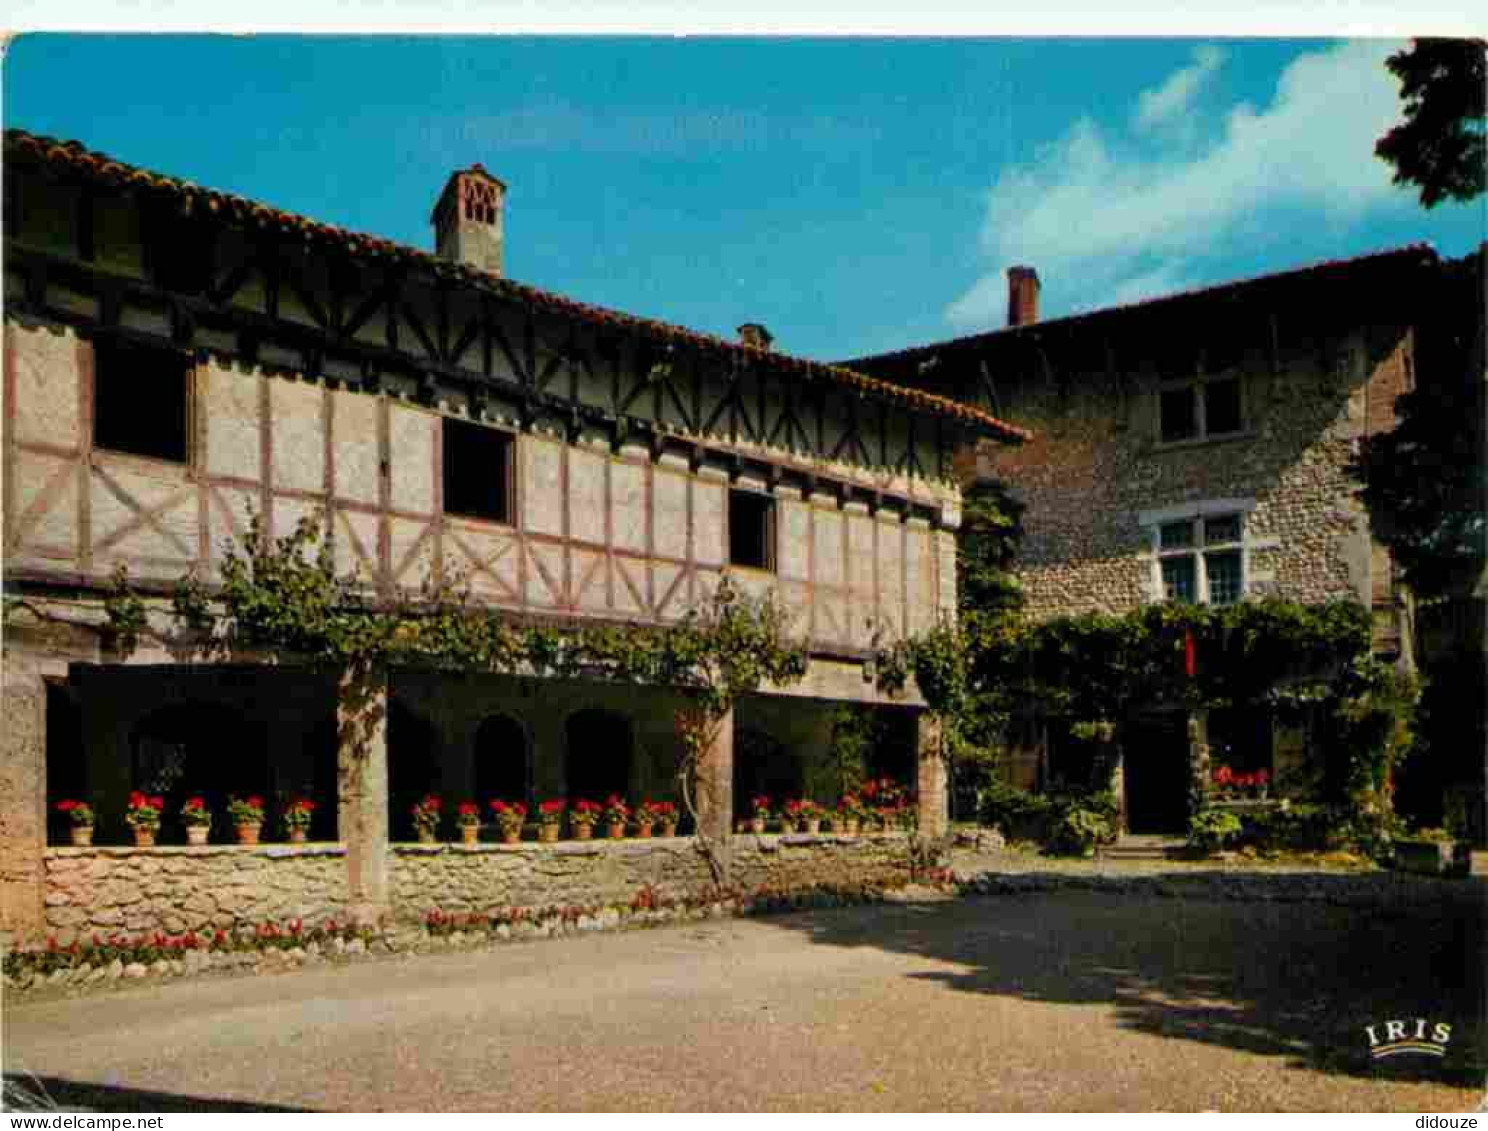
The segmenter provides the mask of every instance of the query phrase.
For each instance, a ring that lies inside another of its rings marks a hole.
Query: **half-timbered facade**
[[[820,747],[832,703],[879,699],[861,664],[878,642],[925,629],[955,609],[954,547],[960,507],[951,454],[977,436],[1017,443],[1025,434],[977,408],[775,351],[762,327],[747,325],[736,342],[586,305],[502,277],[506,186],[478,166],[452,174],[433,212],[435,254],[322,224],[118,162],[80,146],[11,130],[5,136],[4,550],[7,594],[27,603],[9,622],[5,656],[5,878],[8,922],[24,929],[41,917],[45,796],[72,790],[112,804],[151,773],[224,795],[239,788],[316,795],[350,827],[384,829],[421,790],[462,797],[493,781],[528,799],[612,786],[620,792],[664,792],[671,732],[664,691],[637,710],[635,692],[570,684],[536,691],[519,680],[407,681],[392,690],[387,796],[359,798],[354,822],[336,782],[335,689],[265,671],[183,665],[166,645],[148,646],[125,662],[72,622],[97,622],[111,574],[121,564],[141,590],[162,592],[189,571],[209,585],[252,514],[276,537],[309,515],[322,522],[338,566],[385,595],[439,578],[466,578],[477,599],[530,620],[669,624],[709,598],[725,572],[748,594],[772,592],[813,657],[803,685],[744,707],[738,725],[794,785],[810,790],[807,748]],[[926,769],[922,820],[937,825],[944,791]],[[769,782],[728,757],[718,765],[743,790]],[[375,861],[361,895],[386,905],[389,882]],[[203,751],[226,733],[237,754],[225,769]],[[607,733],[621,751],[607,768],[587,751]],[[123,835],[116,818],[100,813],[100,837]],[[351,839],[322,816],[326,838]]]

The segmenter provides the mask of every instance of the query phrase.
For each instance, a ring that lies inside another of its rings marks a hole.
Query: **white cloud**
[[[1217,47],[1206,45],[1195,48],[1193,64],[1174,72],[1160,86],[1141,92],[1133,118],[1133,126],[1140,132],[1179,122],[1189,110],[1198,94],[1224,61],[1225,53]]]
[[[1190,147],[1154,158],[1108,137],[1092,120],[1082,119],[1029,165],[1004,170],[989,191],[981,243],[990,269],[946,310],[947,321],[960,328],[1000,327],[1006,302],[1005,267],[1019,262],[1036,265],[1045,284],[1046,306],[1076,309],[1104,305],[1165,279],[1203,279],[1203,264],[1225,252],[1239,236],[1273,235],[1280,210],[1294,224],[1300,214],[1309,225],[1342,225],[1402,200],[1390,182],[1389,169],[1373,157],[1373,144],[1398,116],[1398,90],[1382,63],[1395,44],[1363,40],[1300,56],[1281,73],[1271,105],[1261,110],[1243,102],[1228,110],[1217,140],[1197,151]],[[1172,78],[1156,89],[1159,94],[1174,84]]]

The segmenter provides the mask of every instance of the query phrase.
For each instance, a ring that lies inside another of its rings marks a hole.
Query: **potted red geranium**
[[[750,824],[751,831],[757,834],[764,833],[767,821],[771,818],[770,797],[763,795],[753,797],[751,805],[753,814]]]
[[[154,846],[163,808],[163,798],[156,796],[148,796],[139,791],[133,791],[130,796],[126,812],[125,819],[134,831],[136,845],[140,847]]]
[[[598,821],[603,810],[602,806],[594,801],[579,799],[572,804],[569,813],[570,825],[576,839],[587,840],[592,838],[593,828]]]
[[[285,807],[281,819],[285,827],[289,843],[305,843],[308,838],[308,831],[316,805],[309,799],[300,798],[292,801]]]
[[[436,842],[442,803],[438,796],[430,794],[412,806],[411,812],[419,843],[432,844]]]
[[[677,834],[678,810],[676,804],[672,802],[657,802],[652,807],[655,821],[659,827],[659,835],[663,837],[672,837]]]
[[[558,840],[562,819],[568,803],[560,799],[540,802],[538,815],[539,823],[539,841],[552,843]]]
[[[508,802],[494,799],[490,804],[503,841],[507,843],[519,843],[528,810],[525,804],[519,801]],[[540,826],[540,839],[556,840],[562,809],[562,802],[546,802],[543,807],[543,815]],[[547,806],[555,805],[559,808],[552,811],[553,819],[549,822]],[[551,836],[544,836],[542,831],[549,828],[553,831]]]
[[[192,796],[181,806],[180,817],[185,830],[188,845],[200,846],[207,843],[212,819],[212,815],[204,799],[199,796]]]
[[[244,845],[255,845],[259,843],[264,816],[264,802],[260,796],[252,795],[246,798],[231,797],[228,807],[229,817],[235,828],[238,843]]]
[[[462,842],[467,845],[477,844],[480,827],[480,813],[478,805],[473,802],[467,801],[461,803],[458,808],[456,822],[461,834]]]
[[[56,803],[55,808],[60,812],[66,814],[70,825],[70,841],[73,846],[82,847],[91,846],[95,822],[95,816],[91,807],[83,802],[70,799],[64,799]]]
[[[608,835],[611,839],[620,839],[624,837],[627,823],[630,816],[629,808],[622,798],[617,794],[613,794],[604,802],[603,811],[604,818],[607,825]]]
[[[657,820],[656,807],[649,799],[645,799],[634,808],[633,817],[636,827],[636,838],[651,838],[653,827]]]

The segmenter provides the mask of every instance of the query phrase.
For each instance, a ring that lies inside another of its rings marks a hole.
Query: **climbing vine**
[[[365,718],[378,699],[371,691],[377,674],[388,669],[449,670],[535,677],[581,678],[683,689],[689,702],[675,720],[683,752],[676,777],[684,804],[697,822],[699,768],[738,696],[766,685],[784,686],[801,680],[807,671],[806,647],[787,638],[783,615],[771,599],[749,600],[724,576],[709,599],[669,626],[522,623],[474,600],[467,579],[453,573],[427,577],[417,594],[377,594],[359,577],[338,575],[320,515],[306,516],[290,534],[267,539],[257,515],[251,515],[246,536],[225,548],[220,585],[212,595],[193,573],[179,579],[171,595],[171,616],[204,654],[226,656],[248,652],[275,660],[329,667],[341,673],[343,738],[360,750],[376,721]],[[150,629],[145,607],[121,565],[105,607],[108,624],[125,656]],[[718,879],[722,870],[715,850],[698,824],[699,845]]]

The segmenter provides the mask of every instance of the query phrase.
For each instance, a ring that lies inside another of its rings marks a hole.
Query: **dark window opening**
[[[1195,390],[1192,386],[1162,391],[1161,397],[1161,437],[1164,442],[1177,441],[1194,437],[1197,433],[1195,414]]]
[[[192,362],[186,354],[174,350],[120,341],[98,340],[94,349],[94,445],[99,448],[176,462],[186,463],[188,450],[188,378]]]
[[[207,224],[173,215],[170,211],[157,211],[150,214],[146,222],[150,239],[148,257],[152,280],[162,289],[179,294],[198,295],[208,290],[211,282],[211,260],[216,234]]]
[[[632,754],[631,728],[625,716],[599,709],[586,709],[573,714],[566,722],[565,777],[568,797],[573,800],[585,799],[603,803],[610,795],[629,796]]]
[[[513,510],[511,496],[511,437],[508,433],[445,417],[443,424],[443,471],[444,513],[510,524]]]
[[[476,733],[474,743],[474,759],[475,800],[482,808],[482,821],[490,820],[489,803],[494,800],[529,802],[531,798],[531,767],[526,735],[519,723],[508,715],[492,715],[482,722]]]
[[[757,492],[736,489],[730,492],[729,505],[729,562],[733,565],[764,570],[775,569],[774,500],[769,496]]]
[[[1241,431],[1242,425],[1240,381],[1236,380],[1209,381],[1204,388],[1205,402],[1206,434],[1212,435]]]

